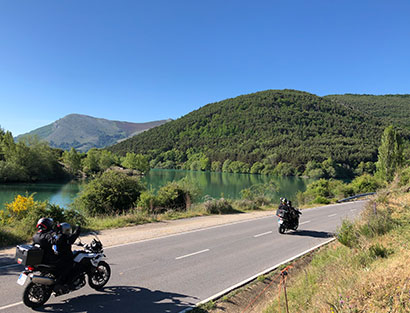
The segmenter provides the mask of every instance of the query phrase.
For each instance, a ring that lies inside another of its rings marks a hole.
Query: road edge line
[[[194,307],[190,307],[178,312],[179,313],[185,313],[190,311],[197,307],[210,301],[219,298],[235,289],[243,286],[254,280],[258,277],[265,274],[270,272],[285,264],[290,262],[298,258],[331,242],[337,239],[333,238],[326,241],[294,256],[263,271],[255,275],[224,290],[208,298],[197,303]]]

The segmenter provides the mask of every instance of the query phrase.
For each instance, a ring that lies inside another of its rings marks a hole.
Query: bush
[[[157,201],[157,205],[165,209],[171,209],[179,211],[183,211],[190,207],[190,206],[198,194],[198,188],[184,179],[177,182],[171,182],[159,189],[156,197]]]
[[[382,186],[382,184],[380,180],[373,176],[369,174],[363,174],[363,175],[356,178],[350,183],[350,185],[355,195],[356,194],[374,192]]]
[[[260,210],[260,206],[257,201],[247,200],[248,199],[245,199],[237,201],[236,202],[237,205],[240,209],[249,211],[254,210]]]
[[[339,242],[346,246],[350,248],[357,247],[359,241],[358,238],[359,238],[357,232],[355,225],[351,221],[347,220],[343,220],[341,227],[338,229],[337,234],[337,238]]]
[[[330,204],[331,202],[330,200],[322,196],[317,196],[312,202],[312,203],[319,204]]]
[[[0,211],[0,224],[5,227],[0,234],[0,239],[1,245],[10,244],[26,240],[36,232],[36,225],[38,220],[42,217],[50,217],[56,222],[67,222],[73,225],[84,225],[86,221],[83,215],[79,212],[72,209],[66,210],[57,205],[49,203],[45,201],[35,201],[32,195],[20,196],[22,195],[17,195],[14,200],[14,201],[6,205],[4,210]]]
[[[379,257],[383,258],[387,258],[389,254],[389,253],[388,249],[384,247],[384,246],[377,243],[375,244],[370,246],[369,250],[369,254],[371,258],[375,259]]]
[[[232,206],[229,200],[223,199],[225,198],[221,198],[219,199],[211,199],[207,200],[204,204],[207,213],[212,214],[224,214],[231,213],[235,211]]]
[[[155,208],[157,208],[159,204],[158,200],[153,191],[149,190],[145,191],[143,191],[140,196],[140,198],[138,202],[138,207],[148,212],[153,213]]]
[[[391,218],[391,214],[385,211],[375,210],[374,212],[369,209],[368,214],[364,219],[366,224],[361,225],[359,229],[360,233],[366,237],[370,238],[374,237],[378,235],[382,235],[394,228],[395,224],[394,220]]]
[[[410,185],[410,167],[408,167],[401,171],[401,172],[399,176],[399,186],[401,187]]]
[[[80,211],[86,212],[91,216],[121,214],[126,212],[131,209],[139,198],[142,191],[146,188],[137,178],[128,176],[123,173],[113,171],[109,171],[104,173],[99,177],[93,180],[85,186],[84,190],[80,194],[74,201],[74,207],[80,209]]]

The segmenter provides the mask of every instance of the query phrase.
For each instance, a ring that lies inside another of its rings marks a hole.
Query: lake
[[[240,191],[253,185],[266,183],[273,180],[278,187],[278,191],[272,195],[279,203],[279,198],[284,196],[290,199],[294,200],[295,196],[298,191],[304,191],[308,183],[312,182],[312,179],[304,179],[296,177],[280,177],[252,174],[242,174],[211,172],[207,172],[180,170],[171,170],[153,169],[142,180],[146,183],[149,188],[157,189],[168,182],[185,178],[189,181],[198,186],[201,191],[202,201],[205,195],[215,198],[223,197],[233,199],[240,199]],[[0,184],[0,209],[4,208],[4,204],[13,201],[14,197],[19,194],[23,195],[27,194],[35,193],[34,199],[43,201],[46,200],[64,207],[68,206],[78,194],[84,184],[83,182],[72,181],[68,183],[5,184]]]

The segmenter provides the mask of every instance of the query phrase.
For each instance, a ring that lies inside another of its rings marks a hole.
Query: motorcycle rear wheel
[[[46,302],[47,302],[51,295],[52,291],[48,286],[43,285],[30,282],[25,289],[23,295],[23,303],[27,306],[31,308],[37,308],[41,306]]]
[[[109,280],[111,274],[111,270],[109,265],[105,262],[101,261],[93,272],[88,275],[88,280],[90,287],[96,290],[100,290],[101,289],[106,285]]]

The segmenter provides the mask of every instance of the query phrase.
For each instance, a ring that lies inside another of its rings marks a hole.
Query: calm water
[[[282,196],[293,199],[298,191],[304,191],[307,184],[314,180],[296,178],[298,177],[275,177],[262,175],[248,174],[217,173],[177,170],[151,170],[143,180],[148,186],[157,189],[170,181],[177,180],[184,178],[198,186],[201,191],[202,198],[206,195],[216,198],[222,197],[234,199],[240,198],[240,191],[253,185],[266,183],[273,180],[278,187],[278,191],[273,195],[277,200]],[[0,184],[0,208],[3,208],[5,203],[11,202],[18,193],[22,195],[35,193],[34,199],[43,201],[46,200],[64,207],[68,206],[78,194],[84,183],[76,182],[64,183],[66,184],[50,183],[24,184]]]

